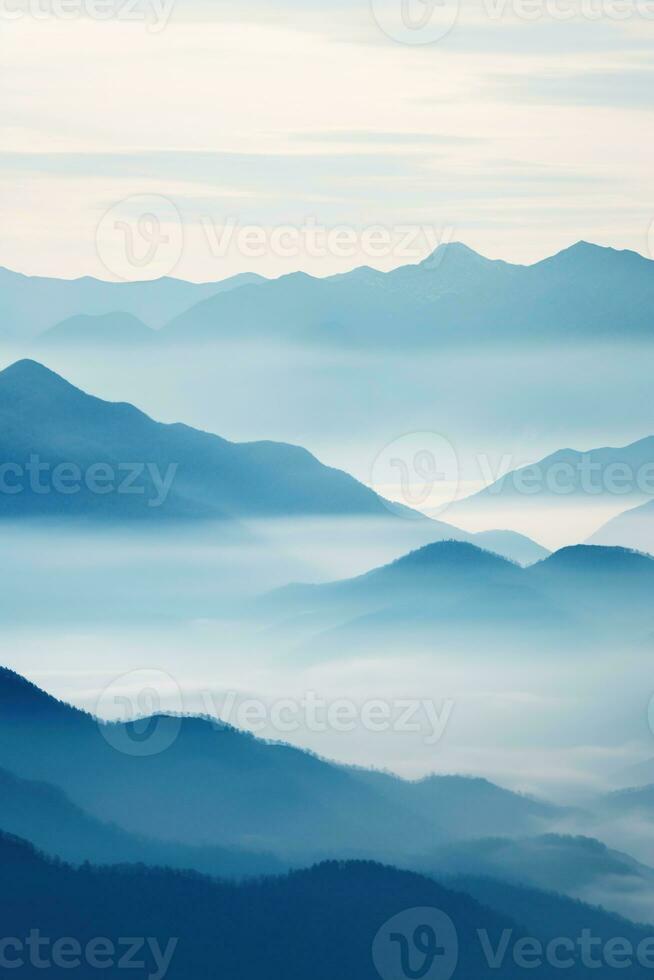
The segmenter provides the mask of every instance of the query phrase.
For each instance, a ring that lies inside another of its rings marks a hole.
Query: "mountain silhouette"
[[[26,838],[45,853],[78,865],[88,861],[97,864],[141,863],[189,869],[226,877],[275,873],[284,870],[283,864],[270,855],[251,853],[235,848],[193,847],[161,842],[130,834],[114,824],[106,823],[92,816],[71,802],[64,792],[52,784],[23,779],[4,769],[0,769],[0,830]]]
[[[74,279],[60,279],[25,275],[0,267],[0,320],[4,337],[24,340],[35,337],[70,317],[81,315],[102,316],[119,312],[137,317],[150,327],[157,328],[201,300],[225,291],[265,280],[254,273],[244,273],[219,282],[198,284],[167,277],[151,281],[122,283],[109,282],[89,277]]]
[[[8,936],[28,936],[35,929],[48,938],[74,935],[82,947],[99,934],[118,945],[122,936],[147,936],[164,953],[173,937],[171,957],[162,957],[169,980],[223,976],[241,980],[322,978],[351,977],[369,980],[378,975],[373,960],[374,937],[390,918],[412,908],[437,908],[456,922],[461,976],[488,976],[474,929],[486,928],[494,939],[507,927],[521,933],[510,920],[478,905],[474,900],[417,875],[370,863],[329,863],[285,876],[236,885],[196,875],[139,867],[73,869],[49,861],[18,838],[0,837],[0,864],[15,880],[4,926]],[[103,971],[106,976],[119,977],[123,971],[116,965]],[[31,978],[40,975],[37,968],[28,966],[20,974]],[[150,957],[151,968],[143,975],[159,976]],[[152,951],[144,941],[140,958]],[[80,975],[88,977],[94,972],[87,967]]]
[[[648,491],[647,473],[654,470],[654,435],[621,447],[603,447],[582,451],[568,448],[557,451],[534,463],[510,471],[480,491],[454,503],[448,510],[448,515],[454,522],[477,527],[486,523],[519,527],[549,523],[557,513],[563,517],[574,509],[574,523],[580,530],[582,539],[612,514],[619,514],[644,502],[651,501],[652,493]],[[641,546],[635,534],[621,538],[619,533],[606,535],[602,530],[589,537],[589,543],[622,544],[633,547]]]
[[[426,644],[426,651],[447,641],[453,649],[470,650],[483,639],[485,649],[506,650],[506,643],[524,644],[527,635],[532,649],[544,644],[556,649],[563,642],[591,650],[612,643],[618,631],[622,642],[636,644],[654,628],[651,596],[654,585],[654,559],[625,549],[575,546],[561,550],[526,568],[463,541],[442,541],[424,547],[390,564],[354,578],[318,585],[290,585],[261,597],[251,606],[251,614],[275,633],[274,639],[283,649],[284,638],[294,636],[297,656],[322,659],[353,652],[395,650],[398,643]]]
[[[71,803],[102,823],[114,823],[133,835],[194,847],[236,848],[241,851],[266,852],[295,863],[323,856],[361,856],[398,860],[402,855],[426,853],[447,839],[484,834],[533,833],[545,830],[560,812],[553,806],[468,777],[436,777],[412,783],[385,773],[341,766],[285,744],[264,741],[224,724],[199,718],[156,715],[140,723],[104,725],[85,713],[56,701],[9,671],[0,671],[0,766],[24,780],[50,783],[61,789]],[[145,731],[151,752],[139,755]]]
[[[343,472],[323,465],[304,448],[267,441],[237,444],[181,424],[164,425],[156,422],[130,404],[114,404],[89,396],[34,360],[20,360],[0,373],[0,413],[3,459],[21,470],[7,479],[12,488],[19,484],[21,491],[0,493],[0,512],[4,517],[85,515],[96,518],[226,518],[307,515],[372,516],[390,519],[396,508]],[[78,466],[77,490],[71,493],[57,492],[50,479],[56,467]],[[48,469],[42,485],[51,488],[47,492],[35,491],[26,473],[35,454]],[[110,492],[92,492],[86,481],[97,466],[111,468]],[[138,474],[122,493],[121,488],[137,469]]]
[[[60,347],[87,346],[126,347],[148,345],[152,344],[156,337],[155,332],[134,315],[127,313],[109,313],[96,316],[80,314],[67,318],[49,329],[38,338],[38,347],[51,349]]]
[[[635,899],[641,896],[643,909],[647,909],[644,919],[650,914],[646,903],[650,901],[654,887],[654,870],[626,854],[607,847],[604,843],[589,837],[554,834],[526,838],[486,838],[449,844],[441,848],[415,869],[423,873],[433,873],[441,877],[458,874],[488,877],[515,885],[529,886],[592,902],[601,900],[618,912],[625,908],[625,895],[631,892]]]
[[[592,907],[578,900],[547,891],[495,879],[489,876],[458,875],[441,879],[448,887],[459,889],[472,896],[483,905],[491,908],[520,922],[530,935],[541,937],[545,943],[564,937],[581,937],[584,930],[591,930],[593,936],[600,937],[620,936],[635,943],[635,948],[646,933],[651,934],[651,926],[637,925],[622,916],[616,915],[601,908]],[[609,966],[586,966],[581,974],[587,977],[591,968],[596,975],[608,977],[612,970]],[[638,977],[639,972],[648,969],[634,962],[627,972]]]
[[[587,543],[608,546],[621,546],[627,548],[638,549],[654,555],[654,501],[651,500],[636,507],[627,509],[611,519],[601,527],[589,538]]]
[[[170,322],[162,336],[182,342],[252,336],[320,345],[422,347],[510,340],[523,345],[604,338],[622,342],[627,337],[643,340],[651,339],[654,292],[654,263],[635,252],[619,252],[582,242],[530,267],[484,258],[458,242],[441,246],[423,262],[384,273],[366,269],[320,279],[297,273],[234,293],[204,299]]]
[[[405,964],[418,974],[424,969],[451,966],[455,976],[468,980],[497,976],[519,978],[526,968],[513,957],[514,944],[528,936],[543,943],[568,935],[574,943],[566,976],[587,978],[589,969],[574,941],[586,931],[596,938],[598,956],[607,942],[619,937],[633,946],[629,976],[646,977],[648,969],[636,961],[635,949],[652,931],[603,910],[534,889],[520,888],[491,879],[457,878],[446,884],[418,874],[370,862],[327,862],[291,874],[235,884],[192,874],[134,866],[77,869],[50,861],[20,838],[1,835],[0,864],[12,878],[12,896],[5,912],[5,930],[9,936],[28,937],[34,929],[44,938],[75,936],[83,955],[92,937],[105,936],[115,958],[104,956],[106,977],[119,977],[122,971],[116,960],[127,951],[124,936],[150,937],[138,947],[140,958],[150,964],[148,975],[173,979],[235,977],[241,980],[306,980],[332,980],[337,977],[378,980],[380,968],[390,976],[407,976]],[[542,965],[531,971],[535,976],[551,980],[562,972],[542,951]],[[434,955],[427,957],[430,945],[420,944],[417,929],[434,920]],[[499,971],[484,952],[480,932],[491,952],[508,945]],[[44,972],[28,962],[20,974],[32,978]],[[400,960],[400,937],[411,957]],[[48,973],[58,976],[65,968],[52,966]],[[596,975],[608,976],[610,968],[605,964]],[[87,967],[80,975],[89,977],[93,971]]]
[[[5,477],[5,490],[0,495],[0,517],[80,517],[90,520],[213,520],[233,521],[265,517],[314,516],[373,518],[401,527],[396,518],[411,518],[410,533],[427,542],[452,537],[472,541],[478,537],[400,505],[387,501],[346,473],[324,465],[302,447],[270,442],[235,443],[181,424],[162,425],[131,405],[111,403],[88,395],[36,361],[24,358],[0,372],[0,443],[5,463],[20,470]],[[527,537],[506,530],[490,531],[488,540],[497,551],[528,564],[550,553]],[[73,493],[58,492],[53,480],[56,467],[67,469],[72,465],[78,469]],[[109,468],[109,492],[92,492],[85,479],[97,469]],[[36,456],[48,469],[35,492],[29,472],[29,461]]]

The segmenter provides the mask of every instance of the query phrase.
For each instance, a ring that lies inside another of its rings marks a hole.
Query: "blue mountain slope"
[[[222,518],[307,515],[372,516],[392,520],[393,507],[346,473],[323,465],[304,448],[273,442],[235,443],[181,424],[159,424],[131,405],[111,403],[89,396],[36,362],[23,359],[0,373],[0,445],[3,461],[20,470],[5,477],[10,489],[0,495],[0,514],[6,517],[83,515],[95,518]],[[75,493],[57,492],[51,478],[55,467],[73,463],[84,474]],[[96,484],[90,489],[86,477],[98,464],[112,468],[111,491],[97,492]],[[51,487],[50,493],[37,490],[27,467],[35,454],[47,470],[37,484]],[[165,498],[163,484],[157,491],[156,478],[170,481]],[[140,473],[127,488],[124,481],[136,468]]]
[[[554,506],[562,508],[582,504],[590,508],[597,505],[606,506],[607,501],[624,510],[648,498],[647,487],[651,487],[650,498],[654,493],[654,476],[646,480],[647,471],[654,475],[654,436],[649,436],[623,447],[602,447],[584,451],[565,449],[555,452],[535,463],[509,472],[482,490],[453,505],[450,509],[453,516],[463,515],[471,509],[485,509],[492,514],[495,510],[500,515],[518,507],[531,507],[535,509]]]
[[[650,500],[645,503],[627,510],[611,519],[592,535],[588,540],[588,544],[610,546],[620,546],[645,551],[654,555],[654,500]]]
[[[37,347],[50,349],[76,347],[122,347],[126,348],[153,344],[157,338],[155,332],[136,317],[128,313],[108,313],[96,316],[81,314],[67,318],[49,329],[38,338]]]
[[[196,846],[231,847],[252,851],[265,851],[296,861],[328,854],[354,854],[399,859],[402,854],[427,852],[449,838],[488,833],[538,832],[559,815],[555,807],[509,792],[482,780],[451,777],[411,783],[384,773],[375,773],[334,764],[287,745],[262,741],[228,726],[196,718],[154,717],[147,726],[100,726],[95,719],[52,699],[10,671],[0,671],[0,766],[26,779],[52,783],[62,788],[71,802],[102,822],[115,822],[132,834]],[[137,734],[145,727],[162,751],[139,756]]]
[[[514,886],[490,878],[458,877],[445,882],[371,862],[333,861],[287,875],[235,884],[196,875],[142,867],[74,868],[52,862],[21,839],[0,834],[0,866],[12,880],[12,896],[5,913],[5,930],[9,936],[29,936],[38,922],[38,936],[49,937],[38,952],[52,956],[52,938],[74,934],[84,957],[92,937],[103,935],[103,973],[113,980],[122,974],[117,962],[136,949],[151,977],[167,976],[172,980],[206,980],[217,975],[248,980],[332,980],[336,977],[378,980],[381,971],[390,978],[418,974],[431,963],[444,977],[452,974],[462,980],[484,980],[497,975],[512,980],[524,975],[527,962],[532,974],[544,980],[554,980],[566,959],[565,975],[575,979],[589,976],[588,947],[584,957],[578,943],[585,934],[594,939],[589,952],[596,976],[607,977],[613,972],[608,963],[619,948],[622,966],[626,944],[632,950],[628,977],[648,977],[647,962],[635,957],[640,942],[651,948],[651,930],[600,909],[532,888]],[[33,980],[44,971],[27,956],[21,975]],[[70,969],[52,965],[48,975],[69,975]],[[126,936],[149,937],[147,941],[121,939]],[[546,954],[545,945],[554,939],[555,947]],[[567,937],[572,948],[561,946],[561,937]]]
[[[201,300],[243,285],[265,281],[256,274],[246,273],[213,283],[198,284],[170,278],[142,282],[114,283],[87,277],[69,280],[25,275],[0,267],[0,323],[3,335],[20,339],[27,339],[37,336],[66,318],[81,314],[95,316],[114,313],[120,311],[137,317],[149,326],[157,328]]]
[[[44,852],[75,864],[90,861],[97,864],[136,863],[193,869],[207,873],[225,876],[270,873],[283,870],[285,866],[270,855],[245,852],[237,848],[191,847],[173,843],[163,843],[128,833],[117,826],[92,816],[76,805],[58,788],[48,783],[23,779],[0,767],[0,831],[25,837]]]
[[[385,273],[366,269],[318,280],[299,272],[253,288],[204,300],[178,317],[165,328],[164,336],[179,341],[222,339],[251,335],[321,345],[349,345],[426,346],[506,341],[530,344],[555,343],[603,339],[621,342],[628,338],[651,341],[654,327],[654,263],[633,252],[621,252],[581,242],[555,256],[528,267],[483,258],[458,242],[441,246],[426,261]]]
[[[525,569],[463,541],[450,541],[431,544],[392,563],[356,578],[321,585],[292,585],[272,593],[255,602],[251,612],[275,630],[276,640],[294,632],[302,656],[338,657],[340,650],[396,651],[398,643],[441,650],[444,642],[451,648],[497,650],[548,645],[554,650],[572,644],[577,649],[597,650],[615,642],[617,632],[623,644],[637,644],[654,629],[654,612],[650,598],[654,592],[654,559],[622,549],[581,546],[564,549]]]

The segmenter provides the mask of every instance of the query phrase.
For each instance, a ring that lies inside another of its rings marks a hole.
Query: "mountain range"
[[[578,900],[603,903],[645,921],[654,878],[654,870],[590,838],[542,832],[549,826],[586,816],[506,791],[480,778],[433,777],[410,783],[382,772],[339,766],[280,743],[264,742],[227,726],[200,719],[158,716],[130,725],[107,725],[49,696],[15,673],[0,670],[0,868],[15,881],[9,921],[15,934],[31,899],[32,926],[56,935],[61,911],[83,936],[87,913],[106,936],[118,922],[136,924],[140,907],[152,925],[163,906],[174,905],[178,935],[187,947],[197,915],[228,916],[232,929],[239,920],[241,901],[252,910],[265,893],[276,905],[267,911],[277,933],[287,917],[280,912],[287,889],[299,888],[309,928],[314,900],[320,893],[322,916],[343,916],[342,926],[365,906],[381,916],[373,935],[393,913],[421,906],[429,891],[465,935],[467,916],[482,903],[489,927],[503,917],[545,940],[561,934],[554,929],[599,928],[598,935],[645,936],[646,929]],[[282,872],[328,857],[332,860],[309,871]],[[390,860],[413,873],[361,861]],[[83,890],[83,903],[66,904],[78,885]],[[140,752],[148,737],[156,739],[153,754]],[[160,935],[153,924],[146,935]]]
[[[622,447],[603,447],[581,451],[570,449],[559,450],[536,462],[507,472],[482,490],[453,504],[448,510],[448,517],[472,530],[483,527],[510,526],[519,531],[540,522],[546,527],[560,515],[570,514],[571,533],[574,526],[581,541],[608,519],[638,505],[654,500],[654,435]],[[638,547],[634,540],[606,540],[598,535],[591,543],[607,543]]]
[[[591,536],[588,543],[607,546],[614,546],[618,545],[648,552],[654,555],[654,501],[650,501],[624,511],[612,518]]]
[[[647,967],[636,962],[635,950],[651,931],[607,912],[534,890],[518,889],[490,880],[461,879],[448,886],[424,876],[369,862],[330,862],[286,875],[236,884],[195,875],[136,866],[75,869],[48,859],[21,839],[0,834],[0,865],[12,879],[12,896],[4,915],[4,929],[10,937],[43,936],[39,952],[46,960],[53,955],[53,939],[75,934],[79,958],[89,958],[89,942],[101,935],[104,976],[119,978],[135,952],[145,974],[156,980],[203,980],[219,976],[251,980],[331,980],[338,976],[363,980],[418,975],[431,966],[431,975],[477,980],[499,974],[491,956],[498,952],[502,977],[514,979],[524,974],[524,963],[513,956],[523,950],[517,944],[528,936],[532,968],[534,943],[541,943],[541,964],[534,975],[551,980],[561,972],[544,954],[544,944],[558,936],[580,937],[585,929],[597,938],[596,953],[603,962],[604,945],[619,936],[632,947],[630,976],[646,977]],[[588,976],[588,968],[573,940],[573,953],[565,975],[575,978]],[[20,976],[37,978],[44,970],[27,958]],[[94,971],[85,962],[79,975],[90,978]],[[50,966],[49,974],[64,974],[64,965]],[[479,900],[466,893],[461,884],[480,894]],[[514,909],[514,916],[495,909],[501,906]],[[609,976],[607,963],[595,975]],[[555,926],[567,921],[568,929],[553,931]],[[402,938],[411,958],[402,952]]]
[[[572,820],[592,821],[593,814],[578,813],[505,790],[482,779],[445,776],[408,782],[383,772],[340,766],[284,744],[266,742],[221,724],[198,719],[159,715],[131,725],[108,725],[49,696],[18,675],[4,669],[0,673],[0,832],[26,838],[42,851],[79,867],[89,862],[99,865],[130,864],[185,869],[230,879],[272,875],[328,857],[390,861],[447,883],[452,876],[483,876],[516,888],[524,885],[593,902],[599,899],[618,912],[628,908],[636,920],[646,909],[654,881],[652,869],[591,839],[544,832]],[[596,814],[603,818],[615,795],[598,800]],[[139,751],[153,738],[153,753]]]
[[[325,856],[365,856],[392,860],[424,854],[448,840],[491,834],[541,833],[562,814],[557,807],[503,789],[483,779],[437,775],[412,783],[386,773],[338,765],[282,743],[266,742],[225,724],[200,718],[158,715],[142,722],[104,724],[85,713],[56,700],[11,671],[0,671],[0,767],[22,782],[3,776],[10,798],[18,799],[14,829],[21,819],[47,851],[64,853],[70,859],[87,845],[96,859],[106,859],[107,846],[116,848],[116,854],[135,854],[137,837],[158,841],[143,853],[171,854],[178,867],[183,857],[196,868],[202,859],[210,870],[226,860],[213,849],[236,849],[231,866],[246,865],[247,852],[261,854],[264,869],[270,854],[283,861],[301,862]],[[62,842],[62,828],[45,826],[42,813],[20,818],[20,807],[32,809],[53,796],[53,813],[68,813],[71,830]],[[77,827],[81,833],[77,844],[70,839]],[[60,794],[35,783],[55,785]],[[128,834],[118,835],[112,823]],[[80,809],[90,818],[83,824]]]
[[[618,637],[623,644],[639,644],[650,638],[654,625],[651,597],[654,586],[654,558],[624,549],[582,545],[565,548],[526,568],[466,542],[444,541],[430,544],[387,565],[355,578],[317,585],[291,585],[261,597],[250,610],[269,631],[265,638],[284,645],[291,637],[299,657],[334,657],[342,650],[394,650],[410,636],[412,643],[438,649],[446,640],[450,649],[469,648],[476,637],[486,651],[505,648],[511,638],[522,648],[527,635],[531,645],[548,644],[554,648],[566,641],[578,649],[606,647]]]
[[[397,347],[486,342],[509,338],[518,343],[612,339],[651,339],[653,326],[654,262],[634,252],[619,252],[582,242],[532,266],[521,266],[482,257],[461,243],[443,244],[423,262],[384,273],[364,267],[342,275],[316,280],[300,272],[266,283],[260,291],[249,287],[231,295],[209,298],[174,319],[165,328],[164,335],[178,340],[223,339],[246,335],[280,338],[302,343],[356,345],[382,344]]]
[[[0,267],[0,320],[2,336],[6,339],[27,339],[35,337],[70,317],[85,315],[89,317],[120,313],[129,314],[155,329],[198,302],[220,292],[263,281],[262,277],[252,273],[244,273],[219,282],[198,284],[170,278],[142,282],[114,283],[87,277],[68,280],[25,275]]]
[[[299,272],[268,281],[247,273],[219,283],[197,285],[169,279],[148,283],[112,284],[90,279],[68,281],[27,278],[3,269],[0,280],[5,330],[31,338],[71,316],[128,312],[152,327],[164,326],[157,339],[180,343],[219,341],[256,337],[315,345],[422,347],[510,340],[513,344],[648,341],[652,338],[654,295],[654,263],[639,254],[581,242],[528,267],[485,258],[461,243],[442,244],[424,261],[385,272],[366,267],[321,279]],[[99,343],[115,343],[109,320],[95,327],[87,324]],[[62,342],[68,343],[71,328],[61,328]],[[124,322],[116,324],[123,334],[129,326]],[[48,340],[57,341],[58,329]],[[133,323],[135,335],[143,332]]]
[[[181,424],[166,425],[156,422],[130,404],[110,403],[87,394],[39,363],[28,359],[16,362],[0,372],[0,449],[2,456],[4,491],[0,493],[0,517],[78,518],[97,521],[134,520],[218,520],[235,522],[265,517],[314,516],[369,518],[406,527],[407,533],[425,542],[453,537],[481,543],[526,564],[548,555],[548,551],[527,537],[510,531],[492,531],[478,536],[428,518],[418,512],[386,500],[344,472],[324,465],[302,447],[266,441],[239,444]],[[75,467],[79,477],[71,492],[57,492],[51,481],[57,467]],[[28,472],[30,461],[35,455],[47,469],[35,490]],[[89,489],[85,478],[99,467],[110,476],[109,482]]]
[[[37,362],[23,359],[0,372],[0,440],[3,462],[13,467],[11,479],[5,473],[6,491],[0,495],[0,512],[4,517],[86,515],[97,517],[231,518],[282,515],[332,514],[389,517],[396,508],[343,472],[324,466],[305,449],[281,443],[261,442],[238,444],[180,424],[159,424],[129,404],[104,402],[83,392]],[[73,464],[84,474],[76,492],[55,492],[49,481],[56,467]],[[89,488],[86,476],[96,466],[108,466],[115,479],[98,490]],[[36,490],[26,476],[30,459],[36,455],[48,469],[39,482],[51,491]]]
[[[131,313],[112,313],[99,315],[79,314],[69,317],[46,331],[39,337],[39,346],[45,349],[64,347],[87,348],[100,347],[108,345],[120,348],[140,347],[154,344],[157,332]]]

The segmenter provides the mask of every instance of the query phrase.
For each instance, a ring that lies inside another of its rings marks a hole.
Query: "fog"
[[[4,527],[3,546],[7,574],[2,601],[5,643],[2,661],[59,697],[104,716],[120,716],[114,694],[127,695],[133,716],[158,708],[213,715],[262,736],[288,741],[340,761],[389,769],[412,778],[434,771],[479,774],[514,788],[577,804],[615,783],[621,770],[654,754],[654,739],[647,723],[651,692],[649,651],[611,642],[596,649],[561,647],[526,624],[510,640],[452,625],[428,636],[413,628],[370,634],[366,643],[327,632],[316,645],[302,633],[279,631],[248,615],[252,596],[291,581],[317,581],[352,575],[405,552],[415,523],[399,521],[402,533],[384,537],[380,523],[355,533],[352,522],[288,521],[249,526],[246,539],[221,538],[221,531],[80,532],[29,527]],[[308,696],[321,704],[311,717],[305,703]],[[386,705],[381,723],[371,702]],[[160,692],[143,704],[144,690]]]
[[[158,710],[207,714],[269,739],[282,740],[343,763],[387,769],[412,779],[434,772],[482,775],[502,785],[577,808],[561,823],[560,831],[593,835],[646,861],[654,861],[645,819],[601,816],[594,811],[600,794],[627,783],[631,767],[653,757],[651,639],[609,631],[603,636],[518,618],[507,631],[492,623],[492,611],[463,601],[455,616],[437,627],[406,618],[368,623],[365,616],[347,628],[304,614],[288,621],[261,616],[257,598],[292,582],[323,583],[365,573],[441,536],[427,522],[412,520],[289,520],[95,528],[82,525],[2,525],[4,651],[1,661],[60,698],[107,718],[132,718]],[[385,448],[412,433],[437,432],[452,448],[458,466],[442,478],[460,497],[477,489],[507,465],[513,469],[559,448],[621,445],[654,432],[649,361],[621,351],[527,353],[467,351],[377,357],[369,354],[226,345],[215,349],[77,352],[4,351],[4,364],[28,353],[100,398],[129,401],[162,421],[182,421],[234,440],[273,439],[296,443],[400,501],[403,487],[378,479],[375,463]],[[507,511],[504,523],[553,548],[585,539],[614,509],[577,512],[571,507]],[[650,898],[647,890],[625,897],[622,908],[636,914]],[[481,517],[466,524],[472,530],[493,527]],[[584,898],[604,900],[598,884]],[[443,509],[435,516],[462,526]]]
[[[445,475],[454,484],[452,496],[473,493],[502,472],[542,458],[546,454],[568,446],[580,449],[626,444],[654,432],[654,413],[648,357],[640,357],[634,347],[586,348],[550,349],[470,348],[388,353],[292,347],[284,344],[253,345],[227,343],[209,347],[166,347],[89,350],[5,347],[0,353],[3,366],[22,356],[34,357],[90,393],[106,399],[128,401],[162,422],[184,422],[236,441],[270,439],[303,445],[327,464],[345,469],[366,484],[375,483],[375,462],[388,445],[412,433],[436,432],[450,444],[458,462],[457,473]],[[539,514],[517,520],[516,528],[551,546],[592,533],[596,521],[580,527],[564,515],[549,514],[546,524]],[[395,485],[381,488],[396,499],[403,499],[399,476]],[[551,523],[560,521],[562,526],[549,533]],[[446,508],[437,516],[448,521]]]

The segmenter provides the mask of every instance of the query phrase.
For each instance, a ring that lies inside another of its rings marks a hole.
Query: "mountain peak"
[[[654,559],[648,555],[628,548],[581,544],[563,547],[547,558],[533,566],[534,569],[543,568],[566,568],[573,570],[591,572],[606,572],[626,574],[631,571],[639,573],[644,571],[654,575]]]
[[[449,264],[455,261],[461,264],[479,265],[490,261],[475,251],[465,244],[461,242],[443,242],[436,247],[422,262],[418,263],[419,267],[426,268],[439,264],[447,260]]]
[[[600,265],[607,268],[612,273],[619,269],[652,262],[639,253],[628,249],[618,249],[608,246],[604,246],[584,240],[580,240],[575,243],[561,250],[555,254],[537,263],[532,268],[548,266],[576,266],[580,271]]]
[[[0,385],[4,386],[9,385],[13,387],[18,387],[49,384],[68,385],[66,381],[56,373],[39,362],[29,358],[24,358],[13,363],[0,372]]]
[[[514,563],[490,551],[482,549],[471,543],[452,539],[448,539],[426,545],[398,559],[386,568],[405,569],[427,569],[443,566],[453,571],[457,569],[498,568],[514,568]]]

